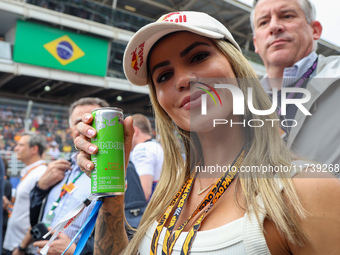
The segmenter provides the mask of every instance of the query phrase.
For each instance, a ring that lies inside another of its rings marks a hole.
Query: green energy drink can
[[[93,121],[92,126],[97,132],[97,136],[91,140],[92,143],[98,146],[98,150],[97,154],[91,156],[91,160],[94,164],[94,168],[91,175],[91,194],[98,196],[123,195],[125,191],[124,141],[123,118],[123,113],[121,109],[112,107],[105,107],[92,110]]]

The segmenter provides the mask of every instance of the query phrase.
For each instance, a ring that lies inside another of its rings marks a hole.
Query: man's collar
[[[46,163],[44,160],[39,160],[27,166],[20,171],[21,178],[22,177],[23,177],[28,171],[34,167],[35,167],[41,164]]]
[[[305,71],[306,72],[316,59],[318,57],[314,50],[309,55],[295,63],[292,67],[288,67],[284,69],[283,75],[283,79],[281,88],[283,87],[287,87],[295,82],[304,75]],[[267,75],[266,75],[261,79],[261,83],[264,89],[267,94],[271,94],[272,93],[272,89],[270,85],[269,79]]]

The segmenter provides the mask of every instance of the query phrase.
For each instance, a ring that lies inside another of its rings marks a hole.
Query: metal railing
[[[16,177],[20,175],[20,172],[25,166],[26,165],[16,158],[16,153],[11,151],[6,151],[0,150],[0,156],[4,156],[7,159],[8,163],[9,166],[7,170],[7,174],[12,177]],[[61,153],[60,157],[59,158],[65,159],[69,159],[71,153]],[[43,159],[48,163],[50,163],[52,161],[49,155],[47,154],[43,156]]]
[[[113,9],[112,6],[105,5],[94,1],[88,0],[81,0],[83,1],[75,0],[27,0],[26,2],[30,4],[42,7],[67,14],[94,21],[100,23],[112,26],[126,30],[130,31],[135,32],[140,28],[149,23],[154,20],[136,14],[132,14],[128,12],[123,10]]]
[[[10,176],[19,176],[20,172],[20,170],[24,168],[25,166],[22,162],[18,160],[15,153],[10,151],[0,151],[0,156],[4,156],[7,159],[8,163],[9,166],[7,170],[7,174]]]

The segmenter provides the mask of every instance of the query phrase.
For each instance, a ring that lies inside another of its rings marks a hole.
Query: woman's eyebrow
[[[210,46],[210,44],[203,42],[196,42],[192,44],[185,49],[180,53],[180,57],[184,57],[186,55],[193,49],[196,47],[201,45]]]
[[[151,71],[151,76],[153,74],[156,69],[169,65],[170,65],[170,61],[166,61],[159,63],[154,66]]]
[[[210,44],[203,42],[194,42],[194,43],[190,45],[181,52],[180,53],[180,57],[184,57],[186,55],[193,49],[196,47],[201,45],[210,46]],[[151,75],[153,74],[156,69],[163,67],[167,65],[170,65],[170,61],[165,61],[160,63],[159,63],[154,66],[151,71]]]

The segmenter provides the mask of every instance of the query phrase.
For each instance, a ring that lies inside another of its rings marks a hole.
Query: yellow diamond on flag
[[[65,35],[63,36],[43,45],[43,46],[60,64],[65,65],[66,65],[84,56],[85,54],[71,39],[69,36]]]

